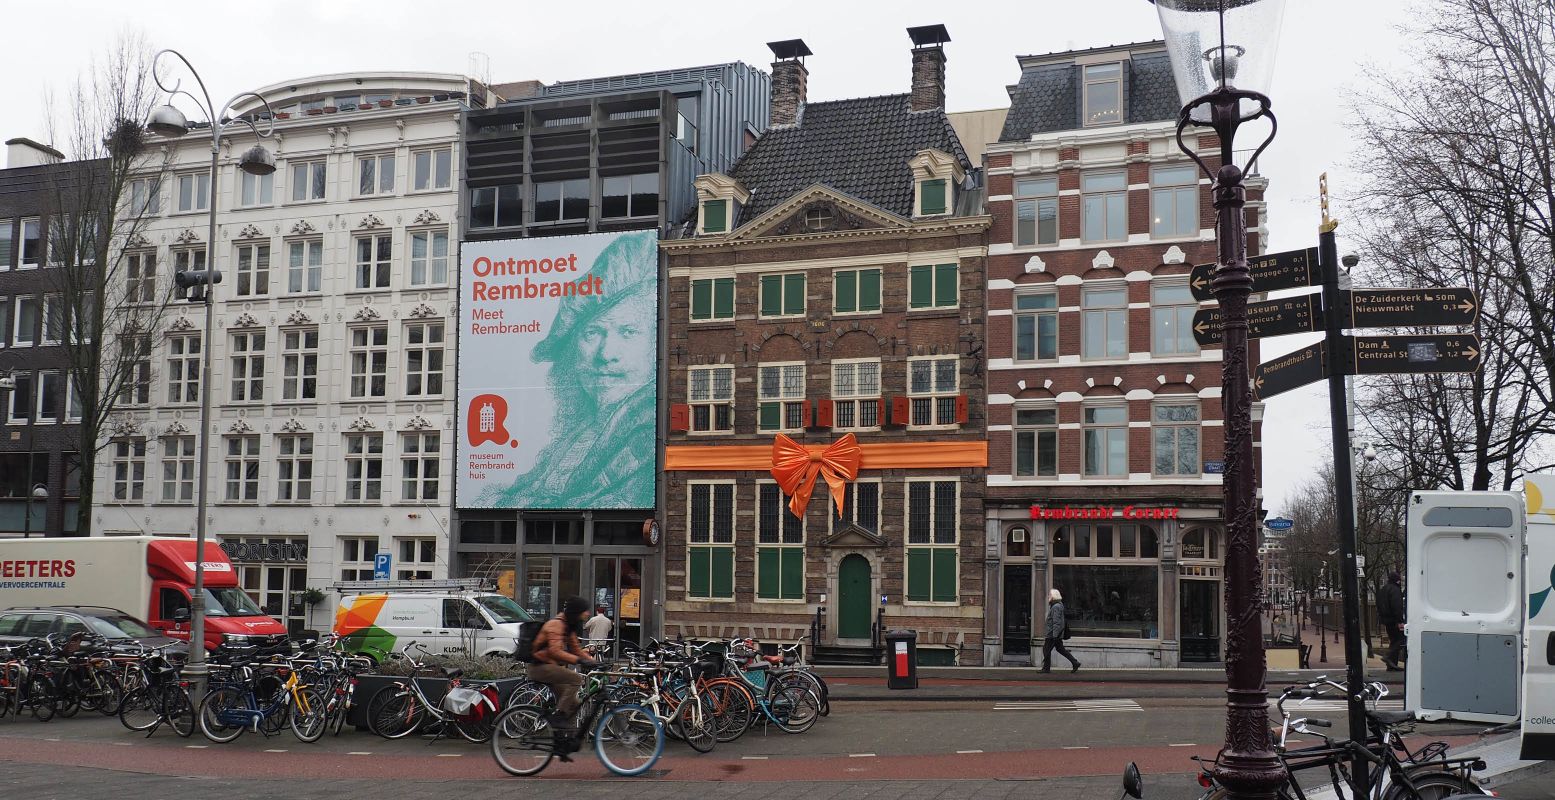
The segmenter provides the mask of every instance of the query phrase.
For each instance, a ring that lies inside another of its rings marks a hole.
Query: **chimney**
[[[23,137],[6,140],[7,152],[7,168],[13,168],[53,164],[64,160],[64,155],[52,147]]]
[[[942,45],[950,40],[947,29],[941,24],[908,28],[907,32],[915,45],[912,51],[912,78],[910,107],[911,111],[943,110],[945,106],[945,68],[946,58]]]
[[[801,110],[806,102],[808,73],[802,58],[813,54],[801,38],[767,43],[776,59],[772,64],[772,81],[769,125],[792,125],[798,122]]]

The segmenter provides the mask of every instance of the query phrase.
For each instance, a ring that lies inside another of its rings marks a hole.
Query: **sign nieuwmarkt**
[[[1167,507],[1145,507],[1132,505],[1116,506],[1045,506],[1034,504],[1030,507],[1030,518],[1034,520],[1092,520],[1115,519],[1140,520],[1165,520],[1178,519],[1180,509]]]

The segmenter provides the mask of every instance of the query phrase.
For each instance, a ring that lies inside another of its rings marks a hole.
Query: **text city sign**
[[[1317,285],[1320,276],[1316,247],[1298,250],[1275,253],[1249,259],[1248,266],[1253,283],[1251,292],[1258,293]],[[1211,284],[1216,264],[1194,266],[1190,274],[1190,289],[1194,298],[1200,301],[1214,300]]]
[[[1356,328],[1426,326],[1467,326],[1475,324],[1478,314],[1478,304],[1475,292],[1465,287],[1442,288],[1374,289],[1357,289],[1349,292],[1347,327]]]
[[[1180,509],[1163,507],[1144,507],[1129,505],[1120,507],[1110,506],[1097,506],[1075,507],[1071,506],[1053,507],[1033,504],[1030,508],[1030,518],[1034,520],[1095,520],[1114,519],[1143,520],[1177,520]]]
[[[1363,375],[1380,374],[1442,373],[1463,373],[1476,371],[1480,365],[1480,341],[1476,335],[1448,334],[1426,335],[1357,336],[1350,337],[1351,373]]]
[[[1314,293],[1299,296],[1247,304],[1249,337],[1253,339],[1317,331],[1321,326],[1321,308]],[[1223,316],[1218,305],[1197,310],[1193,318],[1193,332],[1196,342],[1202,347],[1218,345],[1223,341],[1222,322]]]

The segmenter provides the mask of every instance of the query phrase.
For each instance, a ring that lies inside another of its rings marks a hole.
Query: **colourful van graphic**
[[[378,625],[378,619],[388,599],[387,594],[371,594],[343,598],[335,619],[334,632],[342,638],[341,644],[345,651],[359,653],[381,662],[393,651],[397,640],[396,636]]]

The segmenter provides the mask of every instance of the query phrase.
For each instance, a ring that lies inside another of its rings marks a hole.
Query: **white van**
[[[391,590],[382,592],[344,593],[340,602],[333,630],[347,650],[359,653],[379,662],[413,640],[434,653],[485,655],[513,655],[521,623],[534,619],[508,596],[482,591],[415,590],[411,591]]]

